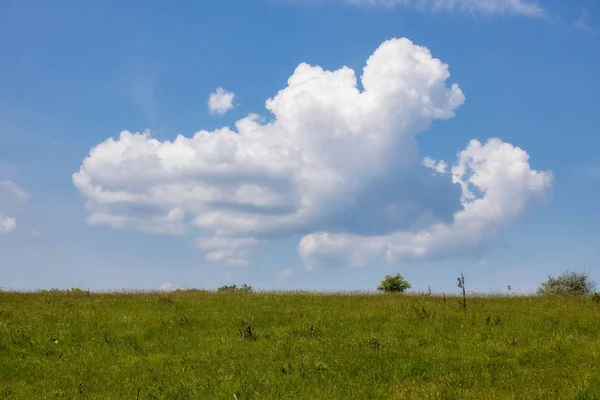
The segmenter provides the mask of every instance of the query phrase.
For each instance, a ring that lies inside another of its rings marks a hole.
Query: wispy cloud
[[[425,12],[455,12],[486,16],[499,15],[515,15],[538,18],[545,17],[547,12],[537,1],[533,0],[295,0],[298,2],[306,2],[313,1],[345,3],[360,6],[387,7],[387,8],[402,7],[414,9]]]
[[[15,197],[20,200],[27,200],[29,197],[28,193],[17,184],[10,180],[4,180],[0,182],[0,189],[6,191]]]

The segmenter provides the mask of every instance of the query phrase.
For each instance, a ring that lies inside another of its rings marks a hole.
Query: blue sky
[[[534,290],[548,275],[586,267],[599,282],[600,249],[600,139],[597,124],[600,60],[600,4],[595,1],[460,0],[452,7],[433,9],[430,2],[369,2],[337,0],[179,2],[177,8],[157,1],[101,2],[85,6],[75,1],[48,2],[8,0],[0,3],[0,230],[0,287],[14,289],[71,288],[105,289],[179,287],[213,288],[234,282],[266,289],[372,290],[386,274],[400,272],[419,290],[455,291],[457,276],[463,272],[472,291]],[[437,160],[444,160],[448,168],[436,172]],[[460,183],[476,198],[466,198]]]

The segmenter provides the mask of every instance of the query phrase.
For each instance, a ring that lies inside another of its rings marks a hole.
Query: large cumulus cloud
[[[436,259],[458,255],[465,251],[476,251],[486,247],[496,236],[497,230],[519,216],[533,203],[544,195],[552,180],[552,173],[535,171],[530,168],[526,151],[493,137],[484,146],[478,140],[472,140],[466,149],[459,153],[458,160],[451,170],[452,180],[462,187],[462,209],[455,214],[453,223],[449,224],[440,223],[416,232],[399,231],[386,235],[367,237],[349,233],[333,234],[321,232],[304,236],[299,244],[299,250],[309,269],[322,264],[341,263],[357,266],[363,265],[377,258],[384,258],[389,262],[408,260]],[[431,163],[429,158],[424,162],[438,172],[445,174],[444,163]]]
[[[72,178],[75,185],[87,199],[88,223],[161,234],[196,236],[198,247],[206,252],[207,259],[233,264],[245,264],[252,248],[265,241],[296,234],[305,235],[298,249],[310,267],[336,260],[361,265],[382,254],[391,259],[465,252],[495,232],[505,221],[505,217],[516,218],[549,184],[549,173],[531,171],[525,151],[495,139],[482,146],[474,141],[460,155],[451,173],[445,173],[445,163],[420,157],[415,136],[436,119],[449,119],[465,100],[458,84],[448,84],[449,68],[426,49],[404,38],[385,41],[368,60],[359,83],[354,71],[346,67],[331,71],[301,63],[288,80],[288,85],[265,103],[272,116],[269,122],[253,114],[236,122],[235,129],[223,128],[210,132],[202,130],[190,137],[178,136],[172,141],[156,141],[149,132],[137,133],[123,131],[117,139],[110,138],[92,149]]]

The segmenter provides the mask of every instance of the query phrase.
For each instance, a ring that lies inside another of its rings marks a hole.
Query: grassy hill
[[[90,294],[82,291],[30,293],[0,292],[0,399],[410,399],[600,399],[600,305],[585,297],[468,297],[466,311],[460,307],[458,298],[417,295],[322,294],[306,293],[261,293],[247,294],[188,291],[157,293]]]

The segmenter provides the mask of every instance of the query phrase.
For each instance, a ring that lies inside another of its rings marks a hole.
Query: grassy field
[[[0,399],[411,399],[600,399],[600,305],[587,298],[532,297],[471,297],[464,311],[455,296],[397,295],[282,293],[235,294],[188,291],[169,293],[96,294],[56,291],[33,293],[0,293]]]

